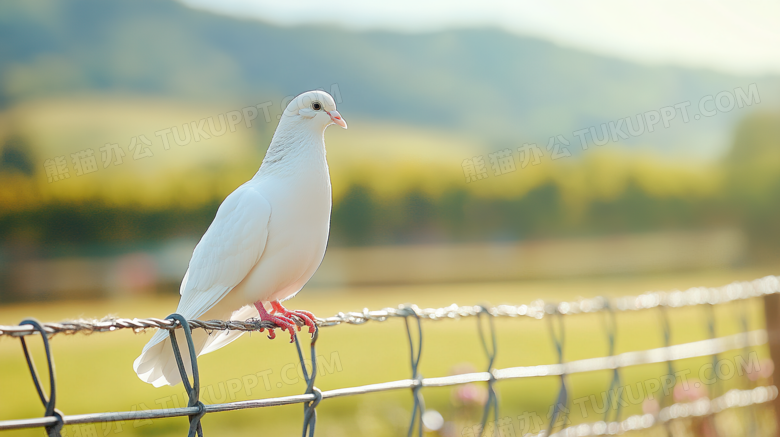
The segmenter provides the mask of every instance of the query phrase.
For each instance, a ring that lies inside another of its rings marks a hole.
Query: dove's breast
[[[271,206],[271,213],[268,225],[268,237],[265,249],[259,261],[235,291],[247,298],[247,303],[258,301],[283,300],[291,297],[300,290],[316,271],[323,259],[329,235],[331,208],[331,188],[326,165],[323,172],[315,170],[299,174],[299,177],[262,181],[259,189]]]

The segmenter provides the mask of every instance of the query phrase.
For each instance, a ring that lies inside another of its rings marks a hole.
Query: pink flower
[[[453,388],[452,395],[452,400],[455,405],[469,406],[476,405],[483,405],[486,403],[488,395],[485,386],[472,383],[463,385]],[[462,363],[453,367],[450,373],[454,375],[473,373],[477,371],[471,363]]]
[[[454,391],[454,399],[458,404],[465,405],[477,404],[478,405],[484,405],[487,400],[487,388],[471,383],[457,387]]]
[[[773,362],[771,358],[764,358],[759,361],[757,368],[749,367],[749,371],[747,373],[748,378],[752,381],[757,381],[757,380],[771,377],[774,371],[774,366]]]
[[[660,407],[659,402],[655,399],[645,399],[642,404],[642,410],[644,414],[650,414],[654,416],[658,415],[660,411]]]
[[[701,398],[706,397],[708,393],[704,384],[697,379],[693,378],[686,381],[686,382],[678,384],[674,387],[673,394],[673,398],[675,402],[691,402]]]

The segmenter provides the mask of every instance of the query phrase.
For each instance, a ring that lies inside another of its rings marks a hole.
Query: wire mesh
[[[713,288],[693,288],[685,291],[655,292],[609,299],[602,297],[557,303],[536,301],[529,305],[457,306],[421,309],[415,306],[405,306],[374,311],[340,313],[333,317],[317,320],[318,328],[347,324],[359,325],[372,321],[379,322],[398,317],[404,318],[410,347],[411,379],[321,391],[314,384],[317,371],[315,344],[320,332],[317,328],[311,342],[311,368],[307,373],[300,344],[295,341],[307,385],[305,393],[299,395],[205,405],[199,399],[197,359],[192,353],[193,383],[189,382],[173,331],[182,328],[193,352],[191,329],[259,331],[279,327],[266,321],[187,321],[175,313],[167,318],[80,320],[41,324],[29,319],[16,326],[0,326],[0,336],[20,337],[37,390],[46,409],[44,417],[0,421],[0,430],[44,427],[49,435],[58,435],[63,425],[177,417],[190,417],[189,436],[203,435],[200,419],[210,413],[304,403],[303,437],[314,435],[317,404],[326,399],[395,390],[411,389],[414,403],[408,435],[416,431],[422,436],[424,405],[422,389],[426,387],[443,387],[479,382],[488,382],[489,394],[481,425],[483,432],[491,410],[498,419],[498,401],[493,387],[497,381],[522,378],[559,377],[561,382],[551,425],[555,423],[568,401],[565,376],[573,374],[609,370],[613,371],[612,385],[620,381],[619,368],[666,362],[673,372],[672,362],[688,358],[711,357],[733,350],[741,350],[767,344],[767,332],[762,329],[748,331],[743,309],[743,325],[745,332],[716,338],[714,319],[708,319],[710,339],[672,345],[666,309],[701,305],[710,312],[713,305],[780,293],[779,277],[770,277]],[[169,329],[175,355],[189,399],[188,407],[74,415],[64,415],[54,408],[55,392],[54,364],[46,339],[57,334],[111,332],[126,329],[141,331],[150,328]],[[487,371],[424,379],[418,371],[422,349],[422,320],[458,319],[465,317],[477,317],[481,342],[488,359]],[[664,424],[676,418],[710,415],[727,409],[760,404],[776,399],[779,390],[773,386],[760,386],[742,390],[731,390],[721,396],[700,399],[691,403],[677,403],[665,406],[655,415],[632,416],[620,421],[619,411],[611,422],[606,414],[603,421],[569,427],[552,434],[552,426],[538,435],[577,436],[612,434]],[[558,352],[558,363],[494,369],[496,338],[492,320],[496,317],[528,317],[542,320],[547,315],[552,338]],[[568,361],[563,358],[563,330],[564,316],[605,311],[609,348],[607,356]],[[614,354],[616,329],[614,312],[661,309],[664,347]],[[34,364],[28,354],[24,340],[27,335],[43,334],[51,380],[50,401],[41,390]],[[480,315],[487,315],[489,332],[483,330]],[[415,335],[409,320],[415,320]],[[300,327],[304,320],[297,319]]]

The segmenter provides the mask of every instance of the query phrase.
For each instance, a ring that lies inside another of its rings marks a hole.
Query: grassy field
[[[408,303],[429,307],[486,303],[529,303],[535,299],[560,300],[583,296],[635,294],[651,290],[683,289],[694,286],[718,286],[737,280],[748,280],[778,272],[756,269],[649,276],[468,284],[366,287],[343,289],[306,288],[289,306],[308,309],[323,317],[342,311],[374,309]],[[123,332],[55,337],[52,342],[58,378],[58,408],[67,414],[173,407],[187,403],[181,386],[156,388],[139,381],[132,369],[132,362],[152,333]],[[295,348],[281,339],[270,341],[262,334],[253,334],[199,360],[203,401],[209,403],[272,397],[302,393],[306,386],[299,375]],[[359,326],[341,326],[323,329],[317,346],[322,368],[316,384],[321,390],[410,378],[408,348],[402,319]],[[319,405],[318,436],[366,435],[379,436],[401,435],[409,420],[411,394],[406,390],[328,400]],[[29,315],[43,321],[111,315],[126,317],[164,317],[176,307],[176,296],[149,296],[116,300],[34,303],[0,307],[0,324],[15,324]],[[480,370],[487,365],[476,331],[476,319],[423,322],[424,346],[421,367],[424,377],[451,375],[454,366],[470,365]],[[522,319],[497,319],[498,343],[497,368],[557,362],[545,321]],[[40,416],[43,410],[35,394],[17,339],[1,338],[0,343],[0,420]],[[302,411],[301,405],[207,415],[202,422],[207,433],[214,435],[295,435],[301,431]],[[510,417],[519,432],[518,415],[535,411],[546,423],[548,410],[557,395],[558,378],[535,378],[499,382],[500,417]],[[565,359],[569,360],[606,355],[607,343],[600,316],[584,315],[566,319]],[[659,347],[664,344],[656,311],[618,314],[617,352]],[[81,437],[120,434],[124,436],[179,436],[186,431],[185,417],[154,421],[66,427],[68,437]],[[440,411],[459,437],[463,428],[480,422],[476,408],[453,407],[453,388],[425,389],[426,407]],[[705,314],[702,308],[677,309],[670,312],[674,344],[708,338]],[[572,399],[606,390],[610,375],[605,372],[568,377]],[[743,306],[732,304],[716,307],[718,336],[740,332],[739,318]],[[630,384],[665,375],[665,364],[623,369],[623,384]],[[751,330],[764,325],[761,302],[752,302],[747,306]],[[693,379],[707,359],[677,362],[677,370],[690,369]],[[578,406],[572,405],[572,422],[600,420],[593,412],[584,420]],[[41,435],[41,430],[4,431],[7,437]],[[738,387],[744,380],[736,377],[724,382],[723,388]],[[630,405],[623,414],[641,412],[641,405]],[[35,352],[40,371],[44,369],[42,353]]]

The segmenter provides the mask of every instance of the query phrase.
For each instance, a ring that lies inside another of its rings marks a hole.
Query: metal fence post
[[[776,385],[780,382],[780,369],[777,368],[780,363],[780,294],[772,293],[764,296],[764,306],[768,344],[771,358],[775,364],[773,376],[773,380]],[[780,395],[773,402],[777,425],[776,428],[776,436],[780,437]]]

